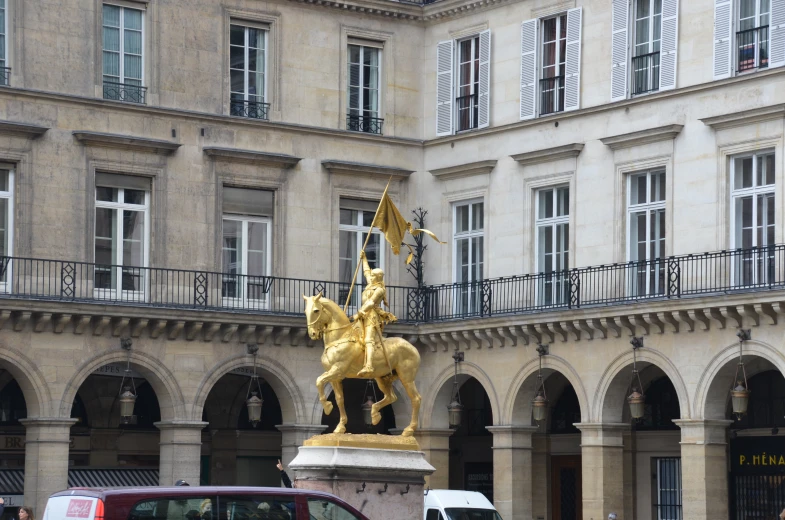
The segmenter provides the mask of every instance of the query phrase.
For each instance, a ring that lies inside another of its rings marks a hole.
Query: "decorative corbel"
[[[201,331],[203,326],[203,322],[199,321],[194,322],[187,322],[185,329],[185,337],[187,341],[193,341]]]
[[[562,322],[562,325],[572,337],[573,341],[580,341],[582,334],[581,330],[576,326],[575,321],[571,320],[566,320],[568,321]]]
[[[594,331],[590,324],[584,319],[578,320],[579,328],[586,334],[588,342],[594,340]]]
[[[751,325],[756,327],[760,325],[760,316],[755,306],[747,304],[742,306],[742,315],[748,318]]]
[[[649,335],[650,331],[650,327],[648,322],[644,318],[642,315],[634,315],[633,318],[636,326],[644,330],[643,335]]]
[[[612,332],[613,336],[617,338],[621,337],[622,330],[613,317],[607,317],[602,319],[603,323],[610,332]]]
[[[168,339],[172,341],[176,340],[185,327],[185,320],[170,320],[168,324]]]
[[[144,330],[148,325],[150,319],[144,318],[136,318],[131,321],[129,328],[130,336],[133,338],[137,338],[141,335]]]
[[[202,328],[202,332],[203,340],[207,342],[211,342],[214,338],[220,329],[222,324],[214,322],[205,323]]]
[[[111,322],[111,318],[107,316],[95,316],[93,319],[93,336],[102,336]]]
[[[772,304],[768,303],[763,303],[761,304],[755,304],[756,311],[762,316],[765,317],[769,325],[776,325],[778,321],[777,313]]]
[[[678,311],[678,318],[681,322],[685,324],[689,332],[694,332],[695,323],[687,311]]]
[[[660,319],[665,325],[668,330],[673,333],[678,333],[680,329],[680,323],[676,316],[674,316],[674,313],[669,311],[658,313]]]
[[[665,329],[665,324],[660,318],[657,313],[651,312],[644,316],[644,319],[654,328],[654,332],[659,334],[663,334]]]
[[[725,329],[726,325],[726,319],[719,308],[709,308],[709,315],[712,319],[718,323],[720,329]]]
[[[167,320],[152,320],[150,327],[150,337],[153,339],[157,339],[162,333],[165,329],[167,324]]]
[[[529,336],[535,340],[535,343],[539,344],[542,343],[542,335],[537,330],[534,325],[528,324],[530,325],[526,325],[526,331]]]
[[[618,317],[620,325],[627,330],[630,336],[635,337],[636,331],[636,325],[631,322],[628,316],[622,316]]]
[[[594,318],[591,320],[591,324],[595,331],[599,332],[602,339],[607,339],[607,329],[599,318]]]
[[[286,340],[286,341],[290,342],[289,336],[291,331],[292,327],[288,326],[282,326],[280,327],[276,327],[274,331],[274,335],[273,344],[276,346],[281,346],[282,342]]]
[[[735,328],[741,328],[743,324],[743,319],[734,305],[720,308],[720,312],[726,319],[730,320],[735,323]]]
[[[220,329],[220,338],[223,343],[227,343],[231,340],[238,328],[238,324],[223,324]]]
[[[476,345],[476,348],[481,348],[481,344],[472,332],[472,331],[465,330],[461,332],[466,341],[467,349],[471,349],[472,345]]]
[[[256,343],[259,344],[264,345],[270,337],[274,330],[274,326],[257,325],[256,330]]]
[[[37,333],[43,332],[46,328],[52,317],[52,313],[35,313],[33,316],[33,331]]]
[[[509,342],[510,345],[514,347],[517,346],[517,336],[516,336],[510,332],[509,328],[505,327],[498,327],[497,330],[498,334],[503,338],[502,347],[506,345]]]
[[[547,323],[537,323],[535,326],[540,333],[542,339],[547,339],[549,343],[554,343],[554,333],[549,327]]]
[[[707,331],[710,327],[710,319],[706,315],[702,309],[697,309],[688,311],[688,315],[696,322],[700,324],[702,330]]]
[[[91,321],[91,316],[85,315],[75,315],[72,319],[74,326],[74,334],[83,334],[89,325]]]
[[[561,322],[552,322],[551,326],[556,334],[560,337],[562,342],[568,342],[568,331],[563,328]]]
[[[129,330],[130,318],[126,317],[116,317],[112,319],[111,327],[112,325],[112,336],[117,337],[127,334]]]
[[[52,319],[53,325],[53,331],[56,335],[62,333],[67,325],[71,320],[71,314],[55,314]],[[0,328],[2,328],[1,324]]]

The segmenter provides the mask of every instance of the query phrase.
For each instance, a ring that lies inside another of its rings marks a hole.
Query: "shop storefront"
[[[730,442],[731,472],[730,479],[731,515],[732,520],[765,520],[774,519],[785,507],[785,438],[774,436],[759,437],[747,436],[734,439]]]

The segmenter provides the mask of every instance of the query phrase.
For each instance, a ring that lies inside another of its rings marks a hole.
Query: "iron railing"
[[[390,309],[402,322],[417,323],[529,313],[695,296],[766,290],[785,289],[785,244],[687,255],[481,280],[471,282],[413,287],[387,286]],[[342,305],[346,302],[350,283],[236,274],[210,271],[108,265],[73,261],[10,257],[0,257],[0,297],[98,303],[284,315],[299,315],[305,310],[302,295],[322,294]],[[356,287],[349,311],[355,312],[361,288]]]
[[[457,120],[458,124],[457,129],[459,131],[477,128],[478,122],[478,97],[475,93],[470,95],[462,96],[456,98],[456,102]]]
[[[0,86],[6,86],[10,85],[11,69],[10,67],[0,67]]]
[[[635,95],[657,90],[659,89],[660,69],[660,51],[650,53],[638,56],[632,58],[631,65],[632,72],[631,91],[632,95]]]
[[[269,111],[270,103],[259,102],[243,100],[231,100],[230,109],[230,115],[233,116],[267,120],[269,120]]]
[[[382,134],[384,119],[368,116],[349,113],[351,114],[347,114],[347,130],[361,132],[377,134]]]
[[[541,116],[552,113],[564,111],[564,76],[557,76],[553,77],[540,79],[540,110]]]
[[[682,511],[682,492],[681,457],[655,458],[657,465],[657,499],[655,504],[653,504],[654,512],[653,518],[659,520],[683,520]]]
[[[737,32],[737,56],[738,72],[742,72],[759,68],[764,68],[768,67],[769,55],[768,49],[769,43],[769,25]]]
[[[147,89],[145,86],[105,81],[103,83],[103,95],[104,99],[120,101],[141,104],[146,104],[146,95]]]

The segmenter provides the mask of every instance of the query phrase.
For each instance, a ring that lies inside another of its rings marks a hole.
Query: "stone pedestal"
[[[362,447],[307,445],[299,448],[298,456],[289,464],[295,475],[295,487],[332,493],[353,506],[372,520],[387,520],[392,517],[404,519],[422,518],[424,503],[424,477],[434,472],[434,467],[427,462],[422,452],[402,449],[383,449]]]
[[[455,431],[451,429],[420,429],[415,432],[415,437],[428,462],[437,469],[432,475],[426,477],[426,487],[433,489],[449,489],[449,438]]]

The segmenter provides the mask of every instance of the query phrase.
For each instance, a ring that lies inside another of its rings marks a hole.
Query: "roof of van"
[[[326,493],[304,489],[273,487],[245,487],[223,486],[177,486],[175,487],[138,487],[134,488],[124,487],[119,488],[107,487],[76,487],[54,493],[50,496],[86,496],[99,498],[122,495],[137,495],[141,493],[149,497],[165,496],[206,495],[249,494],[260,493],[280,495],[289,495],[306,494],[310,496],[321,496],[335,498],[334,496]]]
[[[440,506],[444,508],[451,508],[458,507],[480,509],[488,509],[495,510],[493,504],[481,493],[473,491],[451,490],[430,490],[425,497],[425,506]]]

